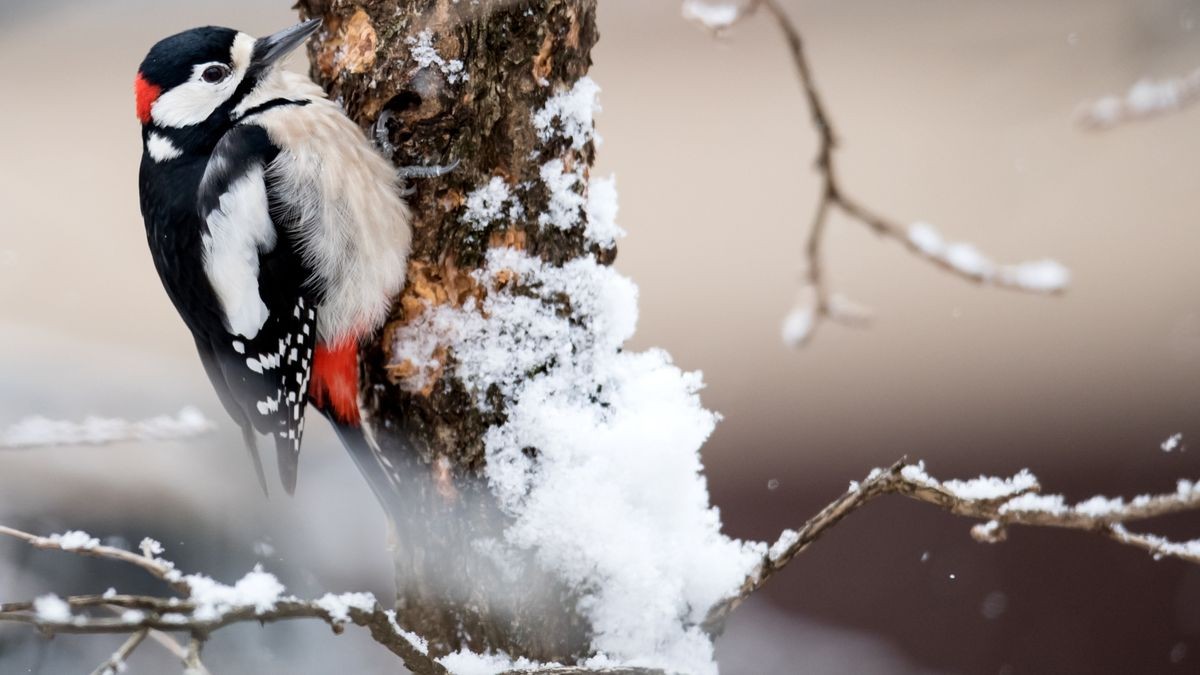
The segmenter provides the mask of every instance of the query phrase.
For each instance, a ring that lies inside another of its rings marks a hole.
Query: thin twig
[[[714,607],[705,621],[705,629],[716,631],[728,614],[843,518],[880,496],[894,494],[937,506],[949,513],[985,521],[972,527],[971,534],[977,541],[993,543],[1005,540],[1007,526],[1030,526],[1077,530],[1096,533],[1118,542],[1148,551],[1157,558],[1171,557],[1200,565],[1200,540],[1177,542],[1153,535],[1133,533],[1124,528],[1127,523],[1178,513],[1200,511],[1200,484],[1180,480],[1175,492],[1140,496],[1130,500],[1097,497],[1072,505],[1060,495],[1043,495],[1036,479],[1026,471],[1006,480],[982,477],[972,481],[938,481],[925,472],[923,464],[910,464],[904,458],[886,469],[875,469],[862,483],[852,483],[850,488],[796,530],[785,532],[764,556],[758,568],[744,582],[737,594]]]
[[[157,642],[182,662],[187,658],[187,651],[181,644],[168,634],[161,631],[150,629],[148,632],[150,638]],[[201,661],[196,670],[196,675],[212,675]]]
[[[185,675],[196,675],[202,667],[200,656],[202,650],[204,639],[199,633],[193,633],[189,641],[187,651],[183,662],[185,670]]]
[[[1111,95],[1081,106],[1077,113],[1077,122],[1081,128],[1093,131],[1107,130],[1128,123],[1157,117],[1185,109],[1200,101],[1200,68],[1185,76],[1168,78],[1160,80],[1143,79],[1137,82],[1124,94],[1119,96]]]
[[[65,551],[86,556],[109,559],[137,566],[170,585],[173,589],[185,595],[190,591],[187,584],[181,581],[179,573],[171,563],[146,555],[142,555],[119,548],[97,544],[68,548],[64,548],[61,540],[54,537],[43,537],[9,527],[0,525],[0,535],[10,536],[24,541],[36,548]]]
[[[831,320],[850,325],[862,325],[862,313],[841,311],[845,304],[836,302],[828,286],[822,262],[822,246],[830,217],[835,210],[866,226],[878,235],[901,243],[912,253],[945,271],[973,283],[1024,292],[1057,293],[1064,289],[1068,275],[1065,269],[1051,261],[1038,261],[1042,275],[1031,274],[1025,265],[998,266],[983,258],[970,245],[959,245],[956,251],[966,255],[954,256],[948,247],[923,245],[912,236],[912,228],[878,214],[848,194],[843,188],[836,166],[838,137],[823,97],[815,82],[800,31],[776,0],[748,0],[719,24],[705,24],[718,36],[763,9],[770,15],[783,34],[799,79],[818,141],[815,167],[820,177],[818,200],[805,242],[803,286],[812,290],[812,300],[802,300],[796,311],[809,318],[800,321],[800,326],[788,340],[798,345],[807,341],[821,320]],[[685,14],[698,19],[694,5],[685,5]]]
[[[164,632],[152,629],[147,629],[147,636],[165,649],[182,662],[186,657],[186,649],[182,646],[171,636]],[[122,599],[127,598],[141,600],[138,596],[132,596],[110,595],[106,597],[102,596],[75,596],[79,598],[98,597],[105,600],[104,608],[119,616],[123,615],[132,603],[124,603],[119,605],[108,602],[116,598]],[[201,662],[198,675],[213,675]],[[15,603],[0,604],[0,611],[12,608]],[[78,605],[70,603],[68,598],[68,602],[73,608]]]
[[[108,660],[93,670],[92,675],[113,675],[124,670],[125,661],[147,636],[149,629],[143,629],[133,633],[129,637]]]

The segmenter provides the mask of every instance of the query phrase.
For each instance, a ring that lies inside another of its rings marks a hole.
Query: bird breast
[[[284,221],[294,223],[293,237],[323,299],[318,311],[318,335],[323,343],[335,344],[381,327],[404,282],[411,237],[409,209],[401,197],[396,172],[337,105],[325,99],[319,88],[304,76],[285,73],[304,80],[284,87],[293,101],[298,90],[309,103],[302,106],[279,106],[255,116],[254,122],[263,126],[280,152],[266,171],[277,197],[276,208],[286,210]]]

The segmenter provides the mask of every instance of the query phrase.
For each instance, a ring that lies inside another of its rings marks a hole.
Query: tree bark
[[[326,26],[310,46],[313,75],[366,131],[385,113],[396,166],[461,163],[449,176],[412,181],[413,243],[407,284],[388,327],[363,357],[364,398],[385,455],[403,471],[404,512],[393,513],[398,623],[429,640],[431,652],[439,655],[466,648],[571,664],[588,654],[588,626],[578,610],[576,594],[528,563],[503,570],[478,545],[501,535],[505,521],[486,485],[484,433],[505,418],[500,396],[489,411],[480,410],[470,386],[454,377],[454,353],[438,353],[445,366],[432,375],[417,372],[404,353],[393,353],[391,335],[433,305],[458,306],[487,292],[471,274],[483,264],[489,247],[513,247],[557,265],[587,254],[611,264],[616,249],[601,249],[584,238],[582,225],[569,230],[539,226],[536,216],[546,210],[550,195],[538,176],[543,163],[558,157],[569,170],[582,166],[585,178],[595,155],[591,141],[576,149],[565,138],[539,139],[531,117],[552,95],[569,90],[587,72],[596,39],[595,0],[298,0],[302,15],[323,18]],[[462,223],[467,195],[499,176],[527,208],[483,232]]]

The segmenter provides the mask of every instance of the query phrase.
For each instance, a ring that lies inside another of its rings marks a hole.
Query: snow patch
[[[777,562],[787,551],[799,541],[799,532],[791,529],[785,529],[775,543],[771,545],[767,555],[772,562]]]
[[[429,29],[421,31],[416,37],[409,36],[405,41],[409,47],[412,58],[416,61],[418,69],[435,67],[446,77],[446,81],[451,84],[468,81],[470,75],[464,71],[464,64],[458,59],[446,60],[439,54],[433,44],[433,34]]]
[[[386,610],[385,613],[393,630],[400,636],[410,643],[416,650],[422,654],[428,654],[428,642],[420,636],[404,629],[397,623],[395,610]]]
[[[140,551],[147,557],[152,558],[162,554],[165,550],[162,544],[158,541],[149,537],[144,537],[139,544]]]
[[[582,168],[577,168],[570,172],[566,172],[564,162],[560,159],[553,159],[543,165],[540,170],[540,177],[550,195],[546,212],[539,214],[538,221],[541,226],[552,226],[562,230],[570,230],[579,224],[582,210],[585,206],[586,200],[580,189],[583,179]]]
[[[139,624],[145,620],[145,612],[138,610],[124,610],[121,615],[121,622],[128,624]]]
[[[1070,281],[1070,271],[1060,263],[1051,259],[1029,261],[1006,267],[1001,269],[1002,278],[1007,282],[1027,290],[1038,292],[1055,292],[1066,288]]]
[[[262,570],[261,565],[256,565],[252,571],[248,573],[232,586],[224,585],[204,575],[195,574],[184,576],[183,580],[190,589],[190,600],[197,605],[193,616],[200,621],[214,621],[220,619],[224,614],[237,609],[251,607],[259,614],[273,610],[285,589],[275,576]]]
[[[35,615],[38,621],[49,623],[68,623],[72,617],[72,611],[70,605],[57,595],[51,593],[37,597],[33,603]]]
[[[532,122],[540,140],[548,141],[557,134],[571,141],[571,147],[575,150],[580,150],[589,142],[595,140],[598,144],[601,140],[594,130],[594,115],[601,110],[598,98],[600,88],[592,78],[586,76],[576,81],[571,89],[550,97],[542,108],[532,114]]]
[[[466,202],[466,211],[460,220],[469,225],[475,230],[480,231],[485,229],[493,222],[505,216],[505,205],[510,203],[514,198],[507,184],[503,178],[497,176],[490,179],[488,183],[468,194]]]
[[[616,245],[616,240],[625,237],[626,233],[616,222],[619,206],[615,174],[605,178],[593,178],[589,181],[585,211],[587,218],[584,234],[588,240],[605,248],[611,248]]]
[[[594,627],[593,648],[620,663],[702,675],[715,673],[710,639],[697,628],[711,606],[732,594],[761,561],[767,547],[731,539],[721,534],[719,515],[710,503],[698,450],[714,428],[716,416],[699,405],[700,374],[680,371],[663,351],[629,352],[620,347],[634,332],[637,317],[635,285],[589,256],[557,267],[513,249],[493,249],[476,280],[489,291],[480,305],[428,307],[416,320],[396,331],[394,352],[435,367],[438,346],[450,347],[455,375],[474,392],[477,406],[488,411],[495,394],[506,403],[506,422],[489,430],[485,437],[488,481],[500,504],[513,520],[503,538],[508,545],[533,552],[537,562],[584,595],[580,606]]]
[[[1065,515],[1069,510],[1062,495],[1043,495],[1035,493],[1027,493],[1010,499],[998,509],[1000,514],[1015,512],[1042,512],[1058,516]]]
[[[1161,448],[1163,452],[1169,453],[1181,448],[1182,439],[1183,437],[1182,433],[1176,433],[1171,436],[1161,443]]]
[[[345,623],[351,620],[349,612],[353,609],[368,613],[375,612],[377,601],[374,595],[368,592],[350,592],[337,595],[328,592],[313,603],[327,612],[333,622],[338,624]]]
[[[682,14],[685,19],[695,21],[712,30],[721,30],[729,27],[737,20],[740,11],[737,5],[723,3],[719,4],[712,4],[698,0],[687,0],[682,7]]]
[[[74,530],[59,534],[53,534],[49,536],[49,540],[55,543],[65,551],[92,550],[100,545],[99,539],[92,537],[86,532],[78,530]]]
[[[503,672],[513,670],[527,670],[532,671],[549,664],[543,664],[529,660],[523,657],[515,660],[503,652],[482,654],[463,649],[436,660],[454,675],[497,675]]]
[[[943,487],[960,499],[976,501],[990,501],[1008,497],[1034,489],[1038,486],[1037,478],[1025,468],[1013,476],[1006,478],[983,476],[965,481],[949,480],[942,483]]]
[[[800,305],[793,308],[785,317],[781,327],[781,337],[785,345],[792,347],[798,347],[804,345],[811,335],[816,323],[815,307],[808,305]]]

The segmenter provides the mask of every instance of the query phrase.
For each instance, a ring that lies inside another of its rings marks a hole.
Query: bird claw
[[[382,151],[389,157],[394,155],[396,148],[390,141],[387,125],[393,116],[392,110],[384,109],[376,120],[373,126],[373,133],[374,139],[378,147]]]
[[[447,165],[422,166],[418,165],[401,167],[397,168],[397,174],[401,179],[420,178],[436,178],[450,173],[460,166],[461,161],[456,159],[451,164]]]
[[[460,160],[454,160],[450,165],[419,166],[419,165],[399,167],[396,172],[398,178],[402,181],[413,179],[435,178],[443,176],[455,170],[461,164]],[[381,151],[389,157],[394,156],[397,147],[390,142],[387,124],[393,117],[392,111],[385,109],[380,113],[373,126],[373,134],[375,142]],[[416,190],[410,186],[405,188],[400,195],[406,197],[411,196]]]

